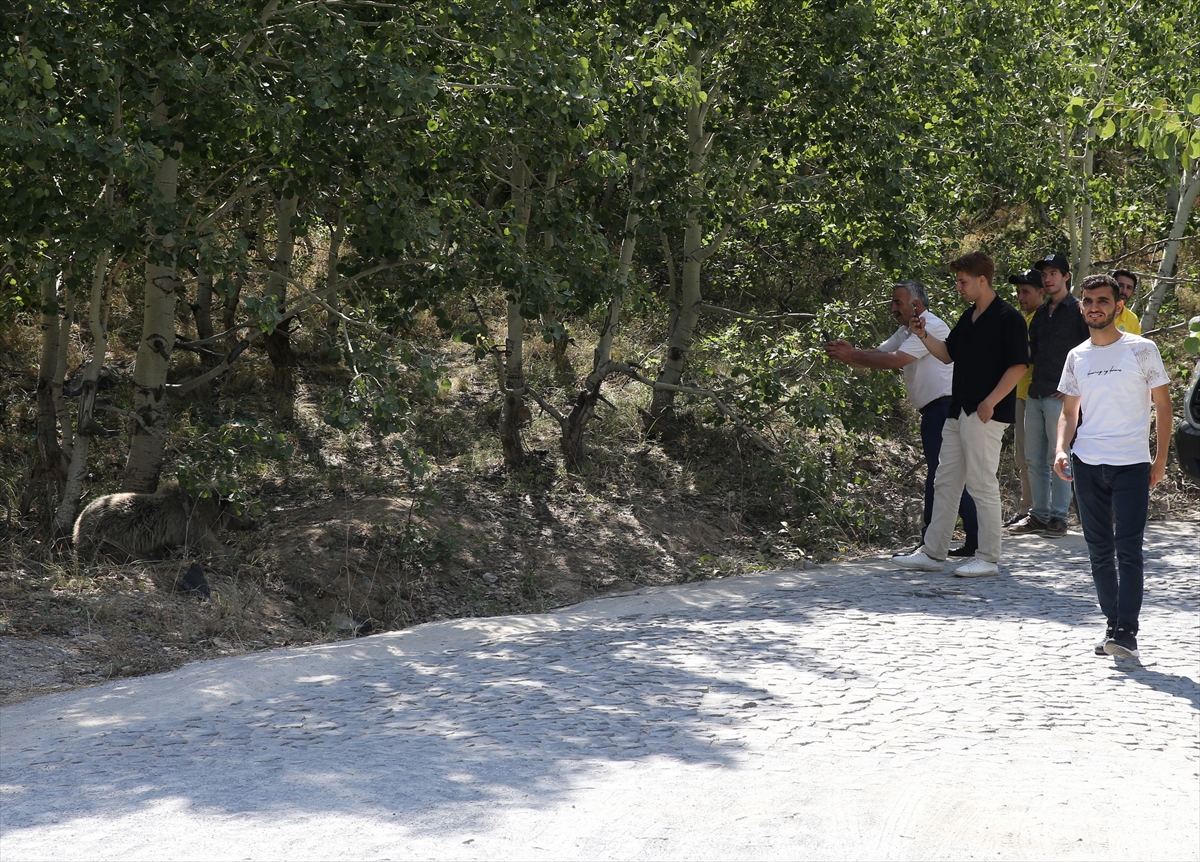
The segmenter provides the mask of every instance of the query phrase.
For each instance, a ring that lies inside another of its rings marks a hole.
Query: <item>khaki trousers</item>
[[[1007,424],[993,420],[986,423],[980,421],[977,413],[960,412],[960,416],[946,421],[943,427],[943,442],[935,481],[933,514],[925,535],[924,550],[928,557],[945,561],[956,520],[958,505],[964,486],[975,500],[978,517],[979,546],[975,556],[988,562],[999,563],[1001,551],[1001,500],[997,473],[1002,439]]]

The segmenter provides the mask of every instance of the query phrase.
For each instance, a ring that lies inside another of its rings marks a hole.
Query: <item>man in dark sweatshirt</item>
[[[1058,423],[1062,412],[1063,396],[1057,389],[1068,351],[1089,338],[1089,329],[1081,312],[1079,300],[1069,292],[1070,270],[1066,257],[1060,253],[1051,253],[1033,265],[1042,272],[1046,300],[1029,323],[1030,359],[1033,369],[1025,407],[1025,452],[1032,497],[1030,515],[1008,528],[1012,535],[1035,534],[1048,538],[1059,538],[1067,533],[1066,521],[1072,493],[1070,483],[1058,477],[1053,470]]]

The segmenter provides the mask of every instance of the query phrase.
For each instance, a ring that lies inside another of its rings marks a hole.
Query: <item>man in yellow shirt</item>
[[[1141,335],[1140,321],[1137,315],[1132,312],[1131,307],[1132,299],[1136,289],[1138,278],[1133,272],[1125,269],[1118,269],[1112,273],[1112,277],[1118,282],[1120,297],[1124,302],[1124,307],[1115,320],[1116,328],[1120,331],[1137,335]]]
[[[1016,420],[1014,424],[1014,456],[1021,482],[1021,497],[1016,513],[1004,525],[1011,526],[1027,516],[1032,506],[1032,491],[1025,456],[1024,416],[1027,397],[1033,371],[1032,364],[1018,382],[1016,388]],[[1009,276],[1008,282],[1016,286],[1018,306],[1025,319],[1027,327],[1045,296],[1041,272],[1033,268],[1021,273]]]

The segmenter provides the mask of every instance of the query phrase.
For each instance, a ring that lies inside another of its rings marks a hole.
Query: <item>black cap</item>
[[[1068,275],[1070,274],[1070,268],[1066,256],[1060,253],[1050,253],[1033,265],[1039,272],[1043,270],[1049,265]]]
[[[1043,287],[1042,273],[1034,268],[1021,273],[1008,276],[1008,283],[1015,285],[1025,284],[1034,286],[1039,288]]]

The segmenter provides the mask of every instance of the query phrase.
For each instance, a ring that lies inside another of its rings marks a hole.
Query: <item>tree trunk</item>
[[[569,344],[569,336],[561,320],[561,309],[556,306],[551,306],[542,316],[543,324],[551,328],[561,326],[562,330],[561,334],[553,337],[551,350],[552,360],[560,373],[569,373],[571,369],[567,355],[567,351]],[[547,172],[545,182],[546,198],[552,195],[557,179],[557,171],[553,169]],[[555,232],[551,227],[543,232],[543,250],[549,252],[553,247],[555,239]]]
[[[61,448],[58,430],[58,411],[55,399],[55,377],[58,371],[62,330],[60,323],[59,286],[62,282],[62,276],[44,272],[41,293],[42,312],[39,369],[35,393],[37,409],[36,430],[36,450],[28,484],[23,492],[19,507],[22,516],[28,514],[35,499],[42,498],[47,502],[49,511],[57,508],[67,476],[67,458]],[[61,379],[57,388],[61,399]]]
[[[162,467],[169,418],[167,407],[165,385],[175,341],[174,328],[178,284],[175,276],[174,238],[169,234],[151,240],[161,246],[161,256],[149,253],[145,267],[142,338],[138,348],[133,379],[133,408],[134,420],[131,424],[131,440],[122,485],[123,490],[130,492],[152,492],[156,490]],[[180,143],[176,143],[156,166],[155,189],[164,204],[174,204],[177,195]],[[159,92],[154,95],[155,121],[160,127],[168,124],[167,107]]]
[[[710,102],[695,99],[687,110],[687,130],[689,154],[687,191],[688,205],[686,215],[678,315],[670,332],[667,353],[659,372],[656,382],[678,386],[682,379],[688,352],[694,341],[695,331],[699,318],[699,306],[701,302],[701,271],[703,261],[708,255],[702,244],[701,208],[705,192],[704,177],[707,158],[714,134],[705,132],[705,120]],[[673,403],[675,391],[656,388],[645,423],[649,429]],[[699,49],[692,48],[690,62],[697,71],[698,87],[702,85],[702,58]]]
[[[1060,128],[1060,156],[1067,172],[1067,183],[1066,218],[1068,231],[1069,249],[1069,257],[1073,273],[1078,266],[1080,241],[1079,240],[1077,202],[1077,187],[1073,165],[1074,161],[1071,151],[1071,126],[1065,122]]]
[[[294,220],[298,205],[298,199],[294,193],[279,199],[277,210],[277,239],[266,294],[275,299],[277,309],[282,314],[286,311],[288,280],[295,247]],[[290,404],[294,389],[293,369],[295,362],[287,325],[280,325],[265,337],[265,348],[274,370],[275,382],[281,401]],[[283,412],[291,413],[286,405]]]
[[[338,300],[339,262],[341,246],[344,238],[346,226],[346,217],[343,209],[339,204],[337,220],[331,231],[329,251],[326,268],[325,289],[325,301],[331,308],[336,309],[340,307]],[[326,331],[331,343],[336,342],[337,335],[339,330],[340,320],[336,314],[328,312],[326,320]]]
[[[586,455],[585,434],[587,425],[593,416],[600,392],[607,375],[606,370],[611,359],[613,342],[620,319],[624,296],[636,247],[636,229],[642,218],[638,209],[638,198],[644,182],[644,165],[640,159],[635,165],[631,183],[631,195],[620,250],[617,277],[619,290],[610,300],[607,313],[593,357],[593,368],[577,397],[574,405],[563,426],[562,450],[567,464],[574,465],[581,464]]]
[[[198,340],[202,341],[212,338],[214,331],[212,316],[213,292],[213,278],[211,274],[200,272],[197,278],[196,301],[191,307],[196,328]],[[202,346],[200,357],[200,363],[203,369],[211,368],[216,362],[217,358],[211,344]]]
[[[1142,331],[1148,331],[1158,327],[1158,316],[1175,273],[1179,247],[1185,232],[1200,189],[1200,163],[1185,157],[1179,185],[1178,200],[1173,222],[1158,270],[1156,284],[1149,296],[1146,309],[1141,319]]]
[[[106,328],[108,304],[107,287],[108,267],[112,249],[105,249],[98,255],[93,274],[89,311],[89,328],[93,344],[93,355],[84,369],[77,421],[77,432],[61,502],[55,515],[53,532],[56,539],[70,535],[75,521],[86,475],[92,438],[103,430],[93,418],[100,374],[105,362],[107,347],[107,332]]]
[[[68,358],[72,332],[75,320],[76,291],[71,284],[71,272],[66,272],[62,280],[62,312],[59,322],[59,336],[57,340],[57,353],[54,372],[51,382],[51,389],[58,429],[61,436],[61,447],[64,458],[69,462],[72,456],[74,437],[69,408],[63,396],[64,382],[68,372]]]
[[[506,466],[517,466],[525,459],[519,426],[525,409],[523,393],[525,383],[523,365],[524,320],[521,311],[520,285],[513,283],[507,298],[507,332],[505,346],[505,388],[500,430],[503,453]],[[526,236],[532,205],[531,173],[521,153],[516,152],[510,174],[511,195],[514,209],[512,231],[520,254],[526,249]]]
[[[1092,254],[1092,231],[1093,209],[1090,183],[1094,173],[1094,132],[1089,128],[1086,134],[1086,142],[1082,168],[1082,182],[1083,196],[1081,208],[1080,240],[1079,257],[1074,266],[1072,284],[1077,287],[1090,273]],[[1079,288],[1075,287],[1074,293],[1079,296]]]
[[[243,270],[240,268],[231,280],[230,289],[223,299],[222,320],[222,329],[226,332],[232,330],[236,322],[241,293],[245,283],[245,275]],[[253,225],[255,213],[255,204],[253,198],[248,198],[244,201],[239,228],[241,237],[246,244],[247,254],[255,245],[256,237]],[[231,333],[226,347],[230,348],[239,341],[236,333]],[[258,227],[261,232],[260,223]]]
[[[1092,177],[1096,172],[1096,133],[1089,127],[1087,133],[1087,143],[1084,149],[1084,176],[1082,176],[1082,190],[1084,190],[1084,202],[1080,208],[1079,231],[1079,261],[1076,260],[1072,285],[1080,285],[1092,271]],[[1077,286],[1074,291],[1077,298],[1080,293]]]
[[[1078,160],[1079,165],[1076,169],[1076,158],[1071,154],[1069,125],[1063,128],[1063,154],[1069,173],[1067,212],[1070,246],[1070,262],[1072,273],[1071,288],[1075,296],[1079,294],[1078,286],[1090,271],[1092,248],[1092,230],[1093,210],[1090,193],[1090,181],[1094,173],[1094,132],[1090,128],[1084,131],[1084,153]]]

